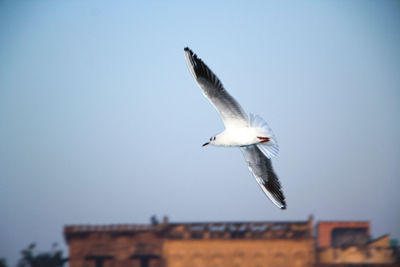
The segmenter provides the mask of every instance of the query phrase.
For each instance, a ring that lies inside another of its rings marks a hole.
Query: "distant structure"
[[[389,245],[389,236],[386,235],[376,240],[370,240],[370,222],[318,222],[317,227],[317,236],[313,236],[313,216],[306,221],[278,222],[212,222],[170,223],[166,217],[159,223],[154,223],[154,216],[151,224],[141,225],[130,224],[126,225],[73,225],[64,227],[64,235],[69,247],[69,267],[229,267],[243,267],[247,266],[256,267],[309,267],[382,266],[400,266],[395,264],[395,252]]]
[[[373,240],[370,239],[370,222],[340,222],[336,221],[328,222],[322,221],[317,224],[317,246],[316,250],[317,260],[318,263],[335,264],[367,264],[371,266],[370,264],[390,264],[396,262],[396,252],[394,248],[390,247],[390,239],[389,235],[385,235]],[[382,266],[386,265],[378,265]]]
[[[220,267],[224,266],[235,267],[252,266],[256,267],[271,266],[310,266],[314,263],[315,255],[313,232],[313,220],[311,216],[308,221],[292,222],[229,222],[169,223],[166,217],[162,223],[145,225],[65,226],[64,234],[69,246],[69,267],[76,267],[170,267],[198,267],[205,266]]]

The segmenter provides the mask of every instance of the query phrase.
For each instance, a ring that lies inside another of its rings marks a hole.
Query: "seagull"
[[[202,147],[209,145],[228,147],[239,147],[242,152],[250,170],[262,190],[273,203],[281,209],[286,209],[286,201],[278,178],[273,169],[271,162],[271,158],[277,155],[279,150],[278,144],[272,131],[268,125],[260,116],[251,114],[247,115],[237,101],[227,92],[218,78],[204,62],[189,48],[185,47],[184,49],[186,61],[189,69],[206,98],[210,101],[221,117],[225,127],[224,131],[210,138]]]

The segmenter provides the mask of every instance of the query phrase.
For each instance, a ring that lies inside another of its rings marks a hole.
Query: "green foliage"
[[[5,259],[4,258],[0,258],[0,267],[7,267],[7,264]]]
[[[64,265],[67,260],[63,258],[61,250],[55,250],[56,246],[54,244],[52,251],[36,254],[35,255],[34,251],[36,244],[32,243],[25,249],[21,251],[21,257],[16,267],[60,267],[64,266]]]

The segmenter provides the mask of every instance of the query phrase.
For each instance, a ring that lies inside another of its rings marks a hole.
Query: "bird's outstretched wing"
[[[204,94],[210,101],[219,113],[223,121],[226,128],[233,127],[242,127],[248,125],[248,120],[246,114],[236,100],[226,91],[218,78],[197,55],[193,53],[194,52],[187,47],[184,48],[187,64],[192,74],[202,90]]]
[[[249,146],[244,146],[240,147],[241,150],[248,164],[248,167],[263,191],[273,203],[281,209],[286,209],[286,205],[285,198],[283,194],[279,180],[272,167],[271,160],[266,157],[256,144]]]

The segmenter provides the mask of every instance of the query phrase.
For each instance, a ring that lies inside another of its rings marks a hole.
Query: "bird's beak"
[[[203,147],[209,144],[209,142],[205,143],[201,146]]]

